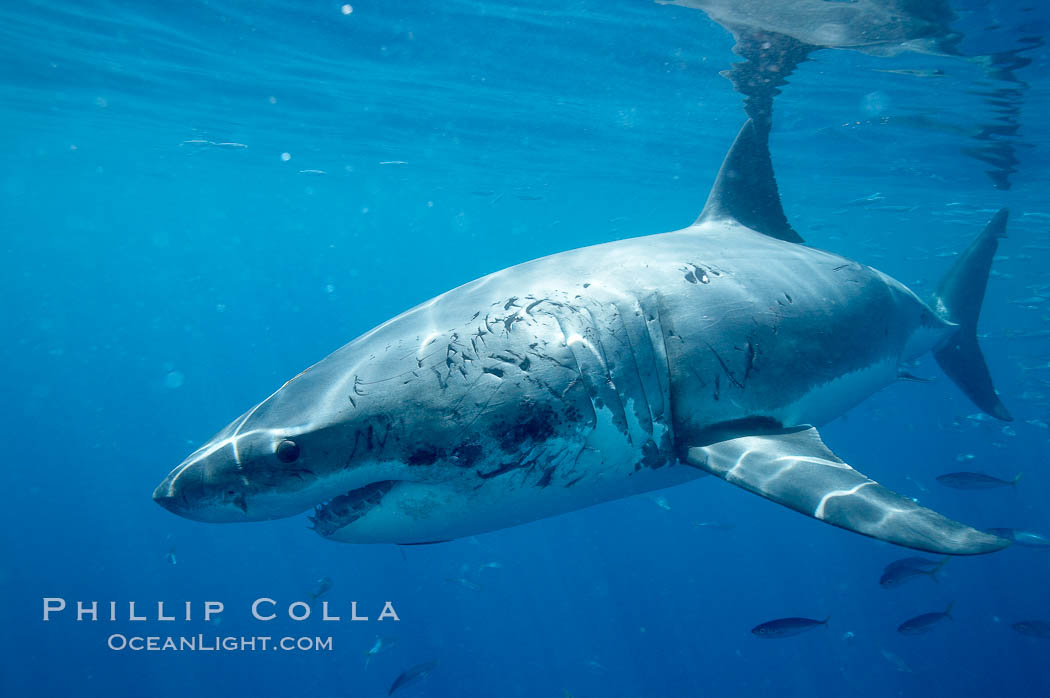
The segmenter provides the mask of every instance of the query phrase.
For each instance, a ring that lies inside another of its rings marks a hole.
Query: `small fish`
[[[882,656],[893,665],[896,670],[905,673],[912,673],[911,667],[901,658],[895,654],[885,649],[880,649]]]
[[[1031,365],[1022,365],[1021,368],[1022,371],[1042,371],[1050,369],[1050,363],[1046,363],[1040,362],[1039,364]],[[1037,420],[1027,420],[1030,424]]]
[[[388,691],[388,696],[392,695],[398,690],[410,684],[427,677],[438,665],[438,660],[433,660],[413,666],[401,673],[395,680]]]
[[[1050,330],[1033,330],[1029,331],[1017,330],[1007,330],[1003,333],[1002,338],[1011,339],[1042,339],[1050,337]]]
[[[332,588],[333,584],[332,579],[326,576],[318,579],[316,589],[310,593],[311,600],[315,600],[322,596]]]
[[[918,557],[905,558],[892,562],[885,567],[878,584],[885,588],[893,588],[910,579],[916,578],[920,575],[925,575],[936,581],[936,574],[940,571],[950,558],[946,557],[939,561]]]
[[[907,635],[916,635],[925,633],[931,630],[934,625],[946,619],[952,620],[951,612],[954,601],[948,605],[944,612],[935,612],[925,613],[905,621],[897,629],[899,633]]]
[[[386,637],[377,637],[374,645],[368,652],[368,654],[375,654],[384,649],[388,649],[397,644],[397,638],[388,636]]]
[[[1010,540],[1019,545],[1027,547],[1038,548],[1050,548],[1050,538],[1038,533],[1030,531],[1008,528],[988,528],[987,532],[1005,539]]]
[[[383,649],[388,648],[396,644],[396,638],[383,638],[377,636],[375,642],[371,648],[363,653],[366,655],[365,666],[366,670],[372,657],[379,653]]]
[[[235,149],[244,149],[248,147],[246,144],[235,142],[218,142],[213,144],[217,147]]]
[[[459,577],[455,578],[446,578],[445,582],[456,583],[472,591],[481,591],[482,587],[479,585],[463,577]]]
[[[174,544],[169,545],[169,551],[165,555],[165,559],[173,566],[177,565],[176,552]]]
[[[404,165],[408,164],[407,161],[395,160],[388,161],[381,161],[377,164],[382,165]]]
[[[596,672],[607,672],[607,667],[601,663],[594,659],[586,661],[586,665],[592,670]]]
[[[701,528],[705,528],[713,530],[726,531],[732,530],[735,528],[735,524],[729,523],[710,521],[705,521],[701,522],[693,522],[694,527]]]
[[[1027,297],[1008,301],[1012,304],[1026,306],[1035,306],[1040,305],[1050,300],[1044,297],[1038,296],[1031,296]]]
[[[928,493],[930,491],[922,483],[909,476],[906,475],[905,478],[913,483],[917,489],[924,493]]]
[[[485,569],[499,569],[503,567],[501,562],[492,562],[484,563],[478,566],[479,571]]]
[[[830,618],[830,615],[823,620],[793,617],[773,620],[760,624],[751,630],[752,634],[764,638],[779,638],[797,635],[820,626],[826,626]]]
[[[666,498],[662,496],[658,496],[651,499],[657,506],[666,511],[671,511],[671,506]]]
[[[910,205],[879,205],[871,208],[871,210],[893,212],[910,212],[915,210],[918,206]]]
[[[326,175],[327,173],[326,171],[318,169],[304,169],[298,171],[299,174],[316,175]]]
[[[1039,620],[1030,620],[1013,623],[1011,627],[1017,632],[1023,635],[1045,639],[1050,639],[1050,622]]]
[[[946,486],[958,489],[968,490],[989,489],[1007,486],[1015,486],[1023,474],[1019,473],[1013,480],[1005,480],[982,473],[974,472],[955,472],[942,475],[936,477],[937,481]]]
[[[883,200],[886,198],[881,192],[874,192],[873,194],[846,202],[845,205],[850,206],[866,205]]]
[[[923,78],[938,77],[942,77],[946,74],[940,69],[873,69],[875,72],[911,76]]]

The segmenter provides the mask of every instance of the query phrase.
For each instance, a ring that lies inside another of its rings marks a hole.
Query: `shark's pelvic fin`
[[[805,425],[754,435],[740,436],[688,449],[686,462],[750,491],[802,513],[839,527],[902,546],[930,552],[954,555],[968,555],[992,552],[1008,546],[1008,541],[951,520],[881,486],[846,464],[825,446],[815,428]]]
[[[802,243],[802,239],[790,226],[782,207],[775,179],[768,145],[769,125],[760,125],[749,119],[741,129],[725,158],[703,210],[695,224],[713,221],[735,221],[753,230],[784,241]]]
[[[1012,421],[1012,417],[997,394],[984,358],[977,341],[977,326],[992,261],[998,246],[998,240],[1005,236],[1008,209],[1002,209],[995,215],[976,239],[959,257],[940,283],[935,296],[935,308],[943,318],[959,325],[958,330],[941,346],[934,351],[935,358],[944,371],[975,405],[985,412],[1003,421]]]

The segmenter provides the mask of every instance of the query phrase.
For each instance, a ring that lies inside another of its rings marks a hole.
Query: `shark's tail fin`
[[[960,326],[955,332],[934,354],[939,365],[953,381],[981,410],[1003,421],[1012,421],[1012,417],[997,395],[986,363],[977,341],[976,329],[991,266],[1000,238],[1004,237],[1008,213],[1007,209],[1000,209],[977,238],[959,257],[939,285],[935,298],[937,311],[943,318]]]

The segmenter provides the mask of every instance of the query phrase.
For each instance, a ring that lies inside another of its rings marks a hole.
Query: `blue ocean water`
[[[910,552],[820,524],[712,478],[473,538],[426,547],[340,546],[309,532],[305,517],[245,525],[207,525],[176,518],[150,501],[153,488],[188,452],[296,373],[374,325],[453,286],[518,262],[575,247],[680,228],[693,221],[743,116],[740,97],[719,73],[734,61],[732,36],[700,11],[645,2],[354,2],[222,2],[7,3],[0,8],[0,123],[6,159],[0,177],[4,308],[6,498],[0,513],[0,693],[7,696],[384,695],[405,668],[436,659],[436,669],[398,695],[628,697],[767,695],[1035,696],[1050,693],[1046,640],[1019,635],[1012,622],[1050,618],[1048,552],[1024,547],[948,563],[936,584],[923,578],[889,591],[877,583],[884,565]],[[808,243],[876,266],[924,295],[999,206],[1013,214],[991,279],[980,329],[985,356],[1015,423],[985,419],[927,358],[914,371],[937,381],[893,385],[821,430],[825,441],[848,463],[923,504],[980,527],[1008,526],[1050,533],[1048,457],[1050,148],[1047,33],[1050,14],[1040,3],[956,3],[962,52],[984,60],[906,53],[891,57],[824,49],[800,66],[776,101],[771,149],[786,213]],[[332,636],[331,652],[136,652],[106,647],[113,633]],[[193,605],[194,621],[76,621],[70,610],[42,622],[43,598]],[[333,580],[326,597],[343,621],[253,621],[252,600],[306,601],[323,576]],[[1006,112],[1020,127],[1003,139],[1016,157],[1008,189],[998,187],[974,152],[983,129]],[[938,485],[936,475],[964,468],[1024,479],[1016,487],[965,493]],[[830,617],[828,627],[785,640],[758,640],[751,627],[782,616]],[[923,637],[900,636],[898,623],[953,602],[953,619]],[[1029,62],[1007,76],[993,74],[994,56],[1021,48]],[[372,618],[391,600],[401,621],[349,622],[350,601]],[[221,625],[199,620],[206,599],[225,602]]]

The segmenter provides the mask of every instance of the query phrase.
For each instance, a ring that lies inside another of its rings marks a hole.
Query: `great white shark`
[[[312,509],[315,530],[324,537],[342,542],[420,544],[474,535],[677,484],[711,474],[819,520],[901,546],[947,554],[987,554],[1009,542],[947,518],[877,484],[839,459],[822,441],[816,429],[903,375],[901,366],[931,350],[947,374],[985,413],[1009,421],[977,344],[976,326],[992,260],[1008,216],[1001,210],[949,270],[929,305],[898,281],[866,265],[805,245],[783,214],[768,149],[768,130],[748,120],[733,143],[700,217],[686,229],[568,251],[511,267],[453,289],[378,326],[297,375],[186,458],[154,491],[154,500],[177,515],[205,522],[257,521],[287,517]]]

